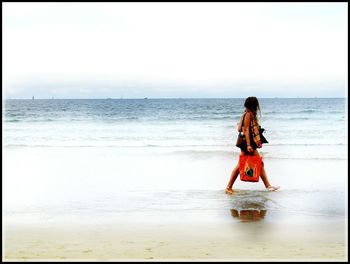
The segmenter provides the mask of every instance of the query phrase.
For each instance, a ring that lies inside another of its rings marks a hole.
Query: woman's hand
[[[253,152],[253,148],[250,146],[248,146],[247,149],[248,152]]]

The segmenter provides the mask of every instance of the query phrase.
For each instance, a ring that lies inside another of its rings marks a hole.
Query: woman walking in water
[[[242,150],[241,155],[259,155],[257,149],[262,147],[260,138],[259,133],[255,133],[254,137],[252,134],[252,128],[257,132],[259,126],[257,116],[257,112],[260,112],[260,108],[258,100],[256,97],[248,97],[245,101],[244,105],[245,109],[245,114],[242,116],[237,128],[239,132],[243,130],[247,144],[247,149]],[[230,179],[226,188],[226,194],[233,194],[233,190],[232,187],[239,174],[239,161],[231,173]],[[264,163],[262,165],[260,176],[265,186],[268,191],[276,191],[279,187],[272,186],[268,181],[264,167]]]

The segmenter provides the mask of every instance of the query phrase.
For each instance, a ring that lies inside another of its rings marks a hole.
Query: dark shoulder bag
[[[243,124],[245,116],[245,114],[244,114],[241,125],[241,129],[239,132],[236,143],[236,146],[240,148],[241,150],[246,151],[247,149],[247,144],[245,136],[243,132],[242,131]],[[259,126],[259,131],[261,142],[262,143],[268,143],[268,142],[264,136],[263,137],[263,133],[265,129]],[[256,148],[251,134],[250,132],[251,142],[252,146]]]
[[[263,133],[265,129],[260,127],[259,126],[259,131],[261,142],[262,144],[267,143],[268,143],[268,142],[264,136]]]

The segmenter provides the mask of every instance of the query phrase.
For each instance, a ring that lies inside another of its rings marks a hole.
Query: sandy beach
[[[269,218],[258,221],[243,221],[238,218],[229,218],[229,212],[222,222],[203,220],[204,216],[213,212],[204,212],[201,220],[196,222],[176,221],[180,216],[188,216],[192,212],[168,212],[163,220],[153,224],[141,219],[147,219],[147,213],[142,213],[135,215],[124,215],[98,223],[83,221],[71,224],[65,223],[47,224],[7,224],[5,230],[5,253],[3,260],[123,260],[259,260],[324,260],[343,261],[347,259],[345,235],[345,221],[340,218],[318,217],[316,222],[314,216],[300,220],[300,216],[290,213],[290,222],[278,221],[282,214],[268,211]],[[125,221],[128,217],[133,221]],[[158,214],[160,220],[163,214]]]
[[[5,156],[5,210],[3,214],[3,260],[9,261],[20,260],[200,260],[320,260],[345,261],[348,256],[347,250],[346,171],[346,162],[342,160],[327,160],[327,166],[322,166],[322,160],[288,160],[265,159],[271,182],[281,185],[281,190],[274,192],[265,191],[262,182],[256,184],[237,181],[234,186],[235,194],[229,197],[223,193],[235,156],[203,157],[201,161],[186,157],[161,154],[150,157],[133,155],[134,162],[144,169],[142,174],[136,174],[137,170],[129,170],[131,158],[127,155],[106,155],[106,150],[94,151],[93,156],[87,148],[83,152],[77,149],[61,150],[70,154],[65,156],[58,150],[33,150],[13,149]],[[161,180],[161,174],[152,175],[152,168],[157,162],[162,164],[162,168],[174,166],[175,160],[178,166],[176,170],[168,172],[174,179],[168,182]],[[149,191],[142,190],[140,183],[147,183],[144,179],[152,179],[153,183],[158,182],[157,188]],[[121,186],[113,174],[118,172],[126,175]],[[32,171],[30,181],[24,177],[28,168]],[[61,163],[70,165],[62,168],[55,162],[59,156]],[[184,189],[165,190],[170,186],[178,187],[182,185]],[[332,173],[345,176],[336,178],[328,177]],[[278,173],[283,168],[295,168],[284,171],[284,175]],[[76,156],[74,166],[70,164],[71,157]],[[186,171],[192,173],[192,179],[186,178]],[[103,172],[98,178],[95,173],[98,169]],[[18,160],[22,161],[22,167],[16,166]],[[111,167],[117,159],[119,166]],[[25,194],[17,197],[18,190]],[[196,185],[201,176],[203,181]],[[209,186],[213,189],[203,189]]]

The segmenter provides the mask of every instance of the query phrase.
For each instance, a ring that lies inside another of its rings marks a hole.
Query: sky
[[[347,3],[115,3],[87,3],[2,3],[3,20],[2,32],[3,98],[105,98],[197,98],[210,97],[225,98],[253,96],[262,97],[347,97],[348,37],[348,24]]]

